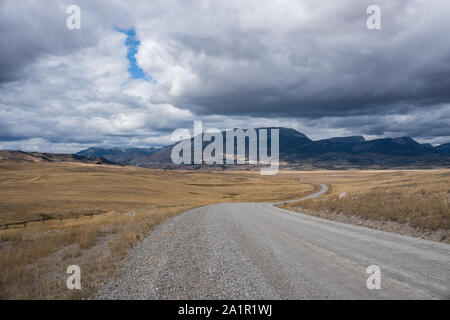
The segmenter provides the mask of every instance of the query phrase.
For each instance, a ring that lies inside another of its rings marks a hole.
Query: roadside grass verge
[[[397,228],[400,233],[417,235],[439,241],[450,242],[450,178],[449,171],[441,170],[431,171],[392,171],[369,174],[364,178],[356,172],[339,174],[329,177],[316,175],[316,179],[322,182],[327,180],[331,187],[331,191],[321,197],[282,205],[283,208],[294,210],[333,219],[341,217],[341,221],[350,222],[352,216],[354,222],[385,230],[383,224],[393,222],[408,228]],[[440,235],[429,237],[434,233],[438,233]],[[344,191],[348,196],[341,196]]]
[[[185,206],[154,209],[148,212],[136,213],[132,216],[114,212],[92,218],[84,218],[77,221],[70,221],[59,224],[48,225],[36,224],[25,229],[11,229],[0,232],[0,239],[2,246],[0,253],[0,299],[48,299],[87,298],[94,292],[97,285],[106,277],[115,271],[117,264],[130,248],[143,239],[148,232],[157,224],[170,217],[187,209]],[[80,266],[82,273],[82,290],[69,291],[66,287],[66,268],[73,264]]]

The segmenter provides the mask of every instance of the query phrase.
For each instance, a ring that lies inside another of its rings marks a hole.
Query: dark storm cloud
[[[236,115],[270,115],[304,117],[343,116],[355,114],[384,114],[388,112],[405,113],[416,107],[420,108],[450,102],[450,42],[442,40],[442,32],[450,27],[450,23],[446,22],[449,5],[442,1],[423,2],[417,1],[381,1],[383,28],[377,31],[369,31],[365,25],[365,6],[359,1],[344,1],[330,6],[317,14],[311,7],[311,16],[306,16],[306,22],[302,22],[302,15],[285,17],[289,22],[283,21],[283,15],[272,14],[278,18],[265,24],[250,21],[249,26],[239,20],[240,12],[233,12],[229,17],[229,23],[208,33],[208,24],[223,12],[218,10],[211,13],[212,17],[201,18],[191,27],[181,30],[176,26],[165,26],[169,31],[164,36],[143,32],[145,49],[140,53],[141,63],[147,66],[148,73],[156,70],[156,78],[165,78],[160,86],[167,95],[161,95],[161,101],[168,101],[186,105],[198,113]],[[166,63],[175,64],[179,70],[175,73],[173,68],[161,68]],[[267,18],[272,13],[263,11],[262,18]],[[235,15],[242,24],[235,24]]]
[[[443,0],[380,0],[375,3],[381,7],[382,29],[373,31],[366,29],[366,9],[373,1],[348,0],[338,1],[301,0],[195,1],[155,0],[150,2],[134,1],[21,1],[3,0],[0,6],[0,148],[20,147],[70,151],[92,145],[158,145],[170,143],[170,133],[174,128],[191,127],[193,120],[203,120],[211,126],[221,128],[280,125],[293,127],[315,138],[343,135],[363,134],[369,137],[410,135],[419,140],[435,143],[448,142],[450,135],[450,42],[443,37],[450,28],[450,2]],[[136,40],[140,42],[136,58],[138,67],[151,77],[152,83],[130,78],[127,56],[126,37],[116,30],[132,28],[136,31]],[[66,9],[69,4],[79,4],[82,16],[82,29],[75,31],[66,29]]]

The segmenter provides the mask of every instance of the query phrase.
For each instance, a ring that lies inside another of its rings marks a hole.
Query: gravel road
[[[450,299],[450,245],[341,223],[280,209],[269,203],[237,203],[211,205],[190,210],[159,225],[129,255],[120,275],[99,290],[98,298],[103,299],[434,299]],[[368,276],[365,269],[370,265],[378,265],[381,270],[381,289],[367,289],[366,282]],[[326,192],[326,186],[322,185],[322,190],[313,196]]]

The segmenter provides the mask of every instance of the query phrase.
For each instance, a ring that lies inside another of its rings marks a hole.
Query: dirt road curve
[[[138,246],[131,253],[120,275],[101,289],[98,297],[104,299],[330,299],[404,299],[429,298],[450,299],[450,245],[340,223],[284,210],[267,203],[243,203],[239,204],[216,204],[195,209],[173,218],[160,225]],[[378,265],[381,270],[381,290],[367,289],[366,282],[368,276],[365,269],[370,265]],[[324,185],[316,196],[327,191]]]

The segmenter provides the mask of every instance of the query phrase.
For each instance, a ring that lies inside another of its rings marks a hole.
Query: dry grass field
[[[314,183],[326,183],[330,188],[328,193],[316,199],[286,204],[283,207],[324,217],[407,234],[414,230],[421,231],[414,236],[438,235],[433,240],[448,242],[450,225],[449,199],[450,195],[450,170],[394,171],[282,171],[274,176],[261,176],[258,171],[196,171],[154,170],[140,168],[60,162],[0,161],[0,224],[37,219],[42,217],[63,219],[12,226],[5,230],[0,230],[0,299],[43,299],[90,298],[101,280],[113,275],[128,250],[140,241],[155,225],[172,216],[194,207],[220,202],[269,201],[293,199],[313,192],[319,188]],[[65,283],[67,276],[66,267],[73,264],[80,265],[82,272],[82,290],[68,290]],[[341,192],[347,192],[347,197],[339,199]],[[83,215],[93,213],[92,217]]]
[[[330,188],[327,194],[319,198],[281,205],[285,208],[308,213],[322,217],[365,226],[439,241],[450,242],[450,170],[414,170],[352,171],[315,171],[302,173],[306,181],[326,183]],[[339,197],[344,191],[348,195],[344,197]]]
[[[12,226],[5,230],[0,230],[0,299],[17,298],[21,299],[86,298],[90,296],[101,279],[110,275],[127,251],[142,239],[154,226],[167,218],[191,208],[212,203],[236,201],[264,201],[293,199],[314,191],[313,185],[299,183],[295,175],[282,173],[275,176],[260,176],[258,171],[223,172],[150,170],[142,168],[56,162],[0,161],[0,224],[37,219],[43,217],[64,219],[30,223],[26,225]],[[70,291],[66,287],[66,267],[72,264],[80,265],[82,272],[83,290]],[[93,217],[81,216],[94,212]]]

